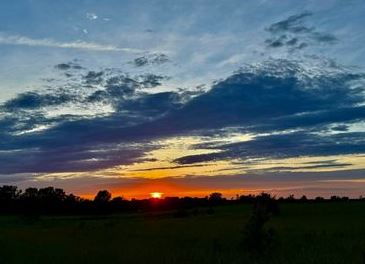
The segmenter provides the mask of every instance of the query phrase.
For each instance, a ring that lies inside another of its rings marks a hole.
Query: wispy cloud
[[[18,35],[8,35],[0,33],[0,44],[17,45],[31,46],[48,47],[70,49],[78,49],[96,51],[109,51],[120,52],[137,53],[144,52],[143,50],[131,48],[123,48],[113,45],[102,44],[91,42],[87,42],[79,40],[71,42],[62,42],[47,38],[41,39],[36,39]]]
[[[335,44],[339,41],[333,34],[325,32],[320,31],[319,32],[315,26],[307,26],[305,23],[307,18],[313,15],[311,12],[306,11],[299,14],[293,15],[285,19],[275,23],[271,24],[266,30],[271,33],[272,36],[265,41],[268,47],[273,48],[280,48],[285,47],[290,49],[290,51],[299,50],[303,49],[307,47],[312,44]]]
[[[86,18],[90,20],[94,20],[98,19],[98,15],[97,15],[94,13],[88,13],[90,12],[86,13]]]

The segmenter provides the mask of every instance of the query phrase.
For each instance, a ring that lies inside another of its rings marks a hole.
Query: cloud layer
[[[102,44],[90,42],[82,41],[66,42],[62,42],[51,39],[36,39],[18,35],[7,35],[2,33],[0,36],[0,44],[16,45],[20,45],[38,47],[62,48],[65,49],[77,49],[95,51],[108,52],[106,51],[117,52],[140,53],[145,51],[131,48],[123,48],[112,45]]]
[[[283,158],[303,156],[319,156],[349,154],[360,154],[365,152],[364,132],[347,131],[351,124],[364,121],[365,113],[363,91],[364,74],[339,67],[324,67],[325,63],[317,61],[318,65],[309,67],[307,63],[283,60],[271,60],[264,63],[243,67],[227,78],[216,83],[206,92],[193,95],[187,92],[164,92],[150,93],[143,90],[161,85],[165,77],[151,74],[132,76],[121,73],[116,74],[108,71],[89,71],[71,64],[56,65],[60,71],[70,70],[79,76],[79,85],[54,89],[42,93],[34,91],[21,94],[3,104],[2,109],[4,116],[1,121],[1,173],[80,171],[110,168],[114,166],[132,163],[142,158],[147,151],[156,148],[155,140],[171,137],[192,135],[209,137],[220,134],[223,138],[226,131],[233,128],[237,131],[254,135],[252,140],[236,143],[202,142],[190,147],[211,149],[212,153],[187,156],[176,159],[177,163],[188,164],[230,159],[275,158]],[[79,115],[63,114],[50,117],[49,113],[58,108],[77,105],[93,107],[110,106],[112,111],[105,115]],[[18,166],[20,160],[23,166]]]

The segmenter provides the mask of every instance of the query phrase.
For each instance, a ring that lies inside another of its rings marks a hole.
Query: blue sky
[[[202,190],[217,190],[229,192],[267,190],[279,193],[312,193],[328,194],[335,191],[358,196],[365,190],[365,178],[360,177],[365,167],[364,84],[365,34],[363,29],[365,5],[363,1],[216,1],[39,1],[24,1],[1,1],[0,10],[0,183],[11,183],[23,186],[56,184],[82,194],[94,191],[101,186],[117,188],[133,182],[161,180],[183,183]]]

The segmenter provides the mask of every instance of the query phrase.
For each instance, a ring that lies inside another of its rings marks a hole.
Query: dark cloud
[[[129,111],[134,113],[134,115],[139,115],[142,117],[147,117],[151,118],[165,114],[172,110],[177,109],[183,105],[181,95],[177,93],[171,92],[160,92],[162,93],[150,94],[146,94],[134,100],[130,100],[122,103],[118,106],[120,111]]]
[[[106,79],[103,84],[104,89],[99,89],[95,91],[87,97],[86,101],[91,102],[105,102],[110,103],[116,108],[121,109],[121,105],[129,104],[132,102],[137,101],[141,99],[145,96],[150,96],[145,93],[141,93],[139,90],[146,88],[153,88],[161,85],[164,80],[168,79],[168,77],[160,75],[152,74],[146,74],[132,77],[125,74],[120,74],[122,75],[113,76]],[[131,100],[129,102],[126,100]],[[134,98],[130,97],[134,96]]]
[[[139,57],[135,59],[134,60],[133,62],[136,67],[141,67],[147,65],[149,62],[147,57]]]
[[[312,44],[335,44],[338,40],[334,35],[326,32],[322,32],[317,30],[315,26],[307,26],[305,23],[307,19],[313,15],[313,13],[307,11],[296,15],[289,16],[288,18],[272,24],[265,30],[271,34],[271,37],[265,40],[267,47],[272,48],[278,48],[285,47],[289,49],[289,51],[299,50],[303,49]]]
[[[321,130],[327,128],[331,124],[346,122],[349,124],[361,121],[365,119],[365,106],[354,106],[352,107],[346,107],[328,110],[317,111],[304,113],[288,116],[274,118],[264,123],[251,127],[251,131],[265,133],[263,132],[278,131],[292,129],[298,129]]]
[[[239,126],[244,125],[247,131],[256,132],[260,130],[272,131],[304,126],[315,126],[321,123],[363,118],[364,109],[356,104],[363,102],[363,85],[355,88],[351,85],[357,81],[363,81],[364,75],[346,71],[328,72],[318,69],[316,76],[311,76],[311,71],[307,71],[300,63],[283,60],[275,60],[256,67],[250,67],[244,68],[226,79],[217,83],[207,92],[194,98],[185,104],[183,108],[173,112],[158,124],[163,127],[171,125],[180,130],[213,129],[231,126]]]
[[[62,63],[55,65],[55,68],[59,70],[79,70],[84,68],[78,64],[74,62],[70,62],[68,63]]]
[[[186,156],[178,159],[175,162],[182,164],[191,164],[222,159],[241,159],[243,160],[255,158],[266,158],[270,159],[308,156],[323,156],[345,154],[359,154],[365,152],[365,133],[345,133],[333,135],[321,135],[305,132],[292,132],[294,133],[276,135],[260,136],[250,141],[237,143],[211,146],[212,149],[218,149],[223,151],[216,153]],[[204,147],[209,149],[209,144],[205,144]],[[326,166],[335,165],[333,164],[327,164]]]
[[[284,166],[272,167],[268,169],[264,169],[260,171],[281,171],[279,172],[288,171],[294,171],[305,170],[320,169],[327,168],[325,169],[332,168],[345,168],[350,166],[354,164],[348,163],[340,163],[338,164],[325,164],[306,166],[295,166],[297,167]]]
[[[331,128],[333,129],[331,130],[338,131],[342,131],[340,132],[348,131],[348,129],[349,129],[347,125],[339,125]]]
[[[133,62],[134,66],[139,67],[150,65],[159,65],[164,64],[170,61],[169,57],[165,54],[161,53],[159,54],[152,54],[139,57],[133,60]]]
[[[87,145],[74,147],[69,145],[67,146],[55,146],[55,148],[27,149],[4,153],[0,152],[0,158],[3,164],[1,170],[2,174],[23,173],[36,172],[40,173],[63,172],[77,172],[94,171],[100,169],[113,167],[122,164],[131,164],[138,158],[143,157],[144,152],[150,149],[147,145],[142,147],[127,145],[122,146],[106,145],[97,145],[91,146]]]
[[[338,40],[335,36],[329,33],[312,32],[314,33],[310,37],[318,42],[328,43],[332,44],[337,42]]]
[[[148,73],[132,76],[113,69],[108,69],[96,71],[72,71],[73,63],[66,64],[59,64],[56,68],[68,69],[67,71],[76,76],[71,80],[65,79],[44,80],[48,83],[45,88],[29,92],[22,93],[0,105],[0,112],[2,115],[0,119],[0,134],[15,135],[20,135],[29,131],[39,131],[36,136],[42,138],[42,129],[53,126],[58,127],[65,123],[74,122],[78,120],[81,124],[84,119],[93,119],[94,117],[89,114],[83,117],[82,110],[98,111],[100,107],[107,106],[112,107],[114,112],[109,117],[105,117],[107,121],[117,122],[121,119],[124,125],[136,124],[144,121],[153,119],[167,111],[175,107],[182,98],[178,93],[162,93],[153,95],[140,91],[145,88],[152,88],[160,85],[169,77]],[[81,109],[80,113],[68,111],[68,114],[62,114],[62,109],[66,110],[73,107]],[[54,110],[59,111],[58,115],[49,116],[49,112]],[[173,100],[171,105],[163,100]],[[156,98],[153,103],[149,103],[152,99],[150,98]],[[96,117],[95,122],[99,121]]]
[[[312,32],[314,28],[310,28],[303,25],[304,19],[313,15],[311,12],[306,11],[299,14],[290,16],[288,18],[278,22],[274,23],[268,27],[267,31],[271,32],[272,33],[282,33],[286,32],[297,33],[305,33]]]
[[[159,86],[163,83],[161,82],[167,78],[164,76],[152,74],[146,74],[141,76],[141,82],[140,80],[141,85],[145,88],[152,88],[158,86]]]
[[[42,94],[38,92],[28,92],[20,94],[15,98],[7,101],[1,106],[5,111],[17,111],[23,109],[34,109],[41,108],[46,106],[59,105],[73,100],[73,98],[69,95],[60,91],[60,92],[53,94]]]
[[[283,47],[285,44],[286,39],[285,41],[286,37],[287,39],[286,35],[283,35],[278,38],[274,39],[269,39],[265,40],[265,42],[268,46],[269,47],[274,48]]]
[[[103,81],[103,77],[104,73],[103,71],[95,72],[97,71],[89,71],[83,78],[87,84],[99,84]]]
[[[220,133],[224,138],[226,129],[234,127],[243,133],[251,133],[257,135],[252,141],[229,144],[223,142],[209,143],[194,146],[221,151],[216,153],[183,157],[175,161],[182,164],[188,164],[214,160],[258,158],[271,158],[365,153],[365,134],[346,131],[329,135],[328,130],[336,131],[336,126],[345,125],[365,120],[365,108],[363,104],[364,75],[338,66],[334,68],[322,62],[314,68],[307,69],[305,63],[283,60],[272,60],[262,64],[244,67],[227,78],[217,82],[207,91],[191,96],[182,92],[169,92],[149,93],[139,90],[157,85],[163,79],[152,75],[131,76],[124,74],[115,74],[95,72],[82,76],[81,84],[85,81],[84,77],[89,75],[88,79],[103,78],[98,85],[91,84],[82,88],[84,93],[77,89],[71,94],[80,96],[76,101],[82,104],[105,103],[113,106],[114,113],[77,118],[67,115],[51,118],[39,113],[33,117],[20,113],[19,109],[29,109],[28,104],[23,102],[22,95],[5,103],[2,108],[7,117],[0,120],[0,173],[68,171],[83,171],[106,168],[123,164],[128,164],[141,158],[145,152],[158,146],[151,147],[150,143],[157,139],[181,135],[216,135]],[[26,130],[40,124],[54,124],[50,128],[34,133],[13,135],[20,123]],[[59,103],[53,99],[42,99],[40,103],[31,103],[32,109],[37,110],[42,106]],[[330,164],[322,164],[321,166],[341,166]],[[266,135],[257,136],[259,132]],[[316,164],[307,166],[320,166]]]

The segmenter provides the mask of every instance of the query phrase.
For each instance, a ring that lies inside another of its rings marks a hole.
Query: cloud
[[[0,143],[0,161],[8,164],[1,167],[1,173],[32,172],[48,172],[85,171],[101,169],[134,162],[142,157],[147,150],[152,149],[147,142],[141,144],[126,142],[123,129],[154,120],[181,105],[182,96],[176,92],[162,92],[148,93],[142,90],[159,86],[168,77],[150,73],[131,75],[110,69],[102,69],[98,71],[88,70],[74,62],[57,64],[55,68],[56,72],[62,73],[66,72],[74,76],[72,81],[67,80],[47,83],[48,88],[22,93],[0,105],[0,136],[2,143]],[[75,107],[82,107],[92,112],[86,116],[66,109],[75,109]],[[100,112],[101,106],[111,105],[113,111],[106,113]],[[17,168],[16,164],[21,161],[22,166]],[[145,140],[143,135],[140,139]]]
[[[95,13],[89,12],[87,13],[86,14],[86,18],[89,20],[94,20],[98,19],[98,17]]]
[[[182,164],[191,164],[216,160],[227,159],[240,159],[244,160],[256,158],[274,159],[295,157],[308,156],[326,156],[350,154],[358,154],[365,153],[365,133],[344,133],[333,135],[320,135],[304,131],[305,132],[297,132],[275,135],[259,136],[250,141],[230,144],[211,146],[212,149],[219,149],[223,151],[216,153],[186,156],[178,159],[175,162]],[[204,147],[209,149],[209,144],[205,144]]]
[[[310,12],[306,11],[299,14],[293,15],[281,21],[274,23],[268,27],[267,31],[274,33],[281,33],[285,32],[298,33],[305,33],[312,32],[314,28],[310,28],[303,25],[304,19],[308,17],[314,15]]]
[[[351,71],[341,70],[336,71],[330,68],[323,68],[322,64],[315,68],[307,68],[302,63],[284,60],[273,60],[265,63],[246,67],[225,79],[216,83],[209,91],[190,100],[184,107],[173,112],[163,120],[161,120],[159,126],[164,127],[172,125],[178,130],[217,129],[232,126],[244,126],[246,131],[256,132],[264,130],[268,131],[283,130],[290,128],[303,126],[314,126],[326,122],[334,122],[337,117],[337,121],[363,118],[363,108],[356,105],[364,101],[364,84],[353,87],[354,82],[363,82],[365,77],[363,74],[357,74]]]
[[[2,104],[2,110],[6,117],[0,120],[0,150],[4,151],[0,160],[1,173],[37,172],[66,171],[82,171],[107,168],[139,161],[147,151],[160,147],[156,142],[161,139],[185,135],[202,137],[202,143],[189,147],[206,149],[216,153],[184,156],[175,160],[178,164],[189,164],[217,160],[259,158],[272,158],[320,155],[322,156],[365,153],[365,134],[338,129],[334,135],[328,132],[336,130],[336,126],[345,125],[365,120],[364,96],[364,74],[320,61],[308,63],[303,61],[271,60],[266,62],[243,67],[225,79],[218,81],[207,91],[188,97],[184,91],[174,92],[147,92],[142,89],[157,86],[165,77],[150,73],[132,76],[118,72],[114,73],[106,70],[92,71],[83,69],[79,75],[78,84],[64,89],[55,87],[45,93],[35,92],[22,94]],[[113,111],[103,115],[95,114],[87,117],[70,115],[49,116],[50,107],[59,107],[68,103],[81,105],[96,109],[100,108],[100,104],[112,106]],[[248,141],[232,143],[205,141],[204,139],[215,135],[221,138],[229,137],[226,133],[231,127],[242,133],[250,133],[254,137]],[[36,128],[41,125],[50,127],[30,133],[22,133]],[[341,165],[321,164],[307,166],[334,167]],[[24,167],[17,166],[20,160]]]
[[[123,48],[116,46],[82,41],[80,40],[72,42],[62,42],[47,38],[45,39],[36,39],[18,35],[12,35],[0,34],[0,44],[13,45],[18,45],[40,47],[62,48],[67,49],[75,49],[95,51],[106,52],[110,51],[111,52],[115,52],[138,53],[145,51],[137,49],[131,48]]]
[[[68,63],[62,63],[55,65],[55,68],[61,70],[79,70],[83,68],[78,64],[74,62],[70,62]]]
[[[337,131],[341,131],[343,132],[348,131],[349,127],[346,125],[338,125],[334,127],[332,127],[332,130]]]
[[[17,135],[27,133],[40,132],[40,128],[49,128],[64,122],[79,120],[84,118],[88,119],[102,115],[107,116],[113,113],[123,119],[128,124],[132,119],[134,123],[152,119],[170,110],[182,99],[178,93],[171,92],[150,94],[142,90],[160,86],[168,77],[150,73],[135,75],[131,75],[112,69],[102,69],[98,71],[87,70],[75,62],[57,64],[54,68],[67,76],[63,79],[47,81],[47,89],[41,89],[18,94],[17,96],[0,104],[0,111],[4,116],[0,121],[0,125],[3,131]],[[109,111],[104,114],[103,109],[107,109]]]
[[[126,145],[128,144],[120,145],[96,144],[94,145],[87,145],[75,147],[68,145],[62,147],[58,146],[54,148],[28,149],[21,149],[17,151],[5,153],[0,153],[0,157],[4,165],[1,169],[1,173],[6,174],[11,174],[15,172],[20,173],[27,173],[36,171],[38,173],[71,172],[78,172],[93,171],[105,168],[108,168],[123,164],[132,164],[136,159],[141,157],[144,153],[150,149],[148,146]],[[20,166],[15,164],[23,164]]]
[[[314,44],[334,44],[338,42],[338,39],[332,34],[324,32],[318,31],[315,26],[309,26],[305,25],[306,20],[314,14],[310,12],[306,11],[304,12],[290,16],[287,18],[278,22],[272,24],[265,30],[271,34],[271,36],[265,40],[267,47],[272,48],[288,48],[291,52],[296,50],[300,50]]]
[[[28,92],[20,94],[15,98],[7,101],[1,107],[6,111],[15,111],[23,109],[36,109],[41,108],[46,106],[59,105],[74,100],[71,96],[65,93],[51,94],[39,94],[36,92]]]
[[[169,57],[165,54],[149,54],[151,55],[147,55],[139,57],[133,60],[132,65],[133,63],[135,67],[141,67],[149,65],[159,65],[164,64],[170,61]]]

